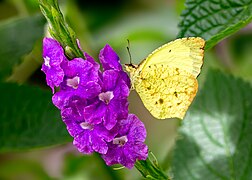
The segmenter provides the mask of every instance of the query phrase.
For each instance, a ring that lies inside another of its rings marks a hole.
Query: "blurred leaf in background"
[[[43,36],[44,26],[45,22],[44,18],[40,15],[33,16],[24,18],[15,18],[1,22],[0,23],[0,40],[1,38],[0,45],[0,76],[2,80],[6,79],[7,77],[11,75],[13,68],[22,62],[23,56],[31,51],[36,41],[41,40]]]

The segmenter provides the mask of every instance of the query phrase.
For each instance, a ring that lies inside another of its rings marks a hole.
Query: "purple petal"
[[[129,143],[124,149],[124,158],[120,158],[119,161],[119,163],[130,169],[133,168],[134,164],[135,164],[136,160],[146,160],[146,159],[148,156],[148,148],[145,144],[141,143],[135,144],[137,143],[131,144]]]
[[[117,115],[115,110],[113,109],[107,108],[104,115],[104,119],[103,124],[106,128],[107,129],[109,130],[113,128],[117,122],[117,118],[116,120]]]
[[[91,99],[97,97],[100,93],[101,91],[101,87],[100,86],[97,82],[91,81],[87,83],[82,87],[80,87],[80,90],[82,97],[89,99]]]
[[[99,125],[97,125],[95,130],[98,135],[101,139],[103,139],[107,142],[111,142],[118,133],[118,127],[116,126],[110,130],[108,130],[101,124]]]
[[[80,79],[80,84],[84,84],[89,81],[97,81],[98,79],[98,73],[97,69],[94,68],[93,64],[87,61],[82,59],[83,58],[76,58],[70,61],[69,60],[67,67],[64,67],[65,74],[68,78],[72,78],[78,76]]]
[[[120,71],[122,70],[122,66],[121,66],[119,57],[118,56],[115,52],[109,45],[105,45],[105,47],[100,51],[99,58],[104,70],[107,70],[112,69]]]
[[[147,134],[146,129],[143,123],[143,122],[140,121],[137,116],[133,114],[129,114],[127,121],[128,121],[128,124],[130,124],[130,128],[128,134],[128,136],[129,140],[143,142],[145,141],[146,137]],[[126,126],[121,126],[122,129],[126,128],[124,127]]]
[[[121,71],[120,74],[120,76],[124,81],[130,90],[131,86],[131,82],[129,77],[127,73],[123,71]]]
[[[79,49],[84,53],[84,51],[82,47],[81,46],[80,40],[78,39],[76,39],[77,44]]]
[[[62,113],[60,114],[62,114],[62,118],[67,127],[67,129],[69,133],[72,137],[76,137],[77,136],[83,132],[83,130],[80,125],[74,118],[75,117],[71,116],[72,112],[72,109],[71,108],[67,108],[65,109],[64,109]]]
[[[64,108],[68,102],[68,99],[72,96],[72,92],[68,91],[69,92],[64,91],[61,91],[57,92],[53,95],[52,100],[53,104],[59,109],[60,109],[60,110]]]
[[[63,48],[60,45],[56,40],[49,38],[44,38],[43,43],[43,54],[44,62],[41,69],[46,75],[46,79],[48,86],[50,86],[54,94],[54,89],[55,85],[57,88],[63,80],[64,76],[64,72],[61,66],[63,64],[67,62],[67,58],[65,57]]]
[[[87,131],[75,137],[73,143],[77,148],[78,150],[79,151],[85,154],[91,154],[95,151],[92,148],[91,138],[89,132],[88,133]]]
[[[122,99],[118,99],[114,98],[115,99],[112,99],[109,105],[110,112],[114,112],[116,115],[116,119],[120,120],[122,119],[126,119],[128,116],[128,106],[129,104],[127,99],[126,98]]]
[[[130,114],[127,119],[119,121],[118,124],[119,132],[118,134],[112,142],[108,143],[109,147],[108,151],[106,154],[102,155],[102,157],[105,161],[107,165],[117,164],[121,164],[130,169],[134,166],[136,160],[144,160],[147,158],[148,154],[148,147],[143,143],[145,139],[146,135],[146,131],[144,127],[144,124],[135,116],[136,115]]]
[[[91,105],[88,106],[84,108],[84,117],[88,123],[94,124],[98,124],[102,122],[104,117],[104,115],[106,111],[106,105],[101,102],[97,100],[96,102]]]
[[[98,136],[97,135],[93,135],[91,138],[92,143],[92,147],[94,150],[95,151],[101,154],[106,154],[108,149],[107,143],[102,139]]]
[[[67,60],[67,59],[64,54],[64,51],[59,42],[51,38],[44,38],[43,41],[43,58],[49,57],[50,58],[49,65],[52,66],[58,66],[60,65],[62,61]]]
[[[117,83],[119,76],[119,72],[114,70],[107,70],[103,72],[103,82],[104,86],[103,84],[104,91],[113,91],[117,85]]]
[[[115,97],[118,98],[127,98],[129,96],[130,90],[128,86],[124,80],[121,76],[121,73],[117,71],[112,70],[108,70],[103,73],[103,85],[104,91],[113,91]]]
[[[110,166],[116,164],[120,163],[119,162],[120,157],[123,157],[122,151],[118,151],[118,149],[114,148],[113,145],[110,144],[109,148],[106,154],[102,155],[102,157],[107,165]]]
[[[82,132],[83,132],[83,127],[82,129],[81,123],[85,121],[84,118],[83,113],[83,109],[86,105],[86,101],[78,97],[74,97],[74,96],[70,98],[69,99],[65,105],[64,108],[62,108],[61,114],[63,122],[65,123],[70,134],[70,135],[74,137],[78,135]]]
[[[93,65],[93,64],[87,61],[80,58],[75,58],[67,64],[64,68],[65,72],[65,76],[64,80],[61,84],[60,86],[62,92],[66,92],[66,97],[70,95],[75,95],[79,96],[83,98],[90,99],[96,97],[101,92],[101,88],[99,83],[100,79],[99,76],[98,71]]]

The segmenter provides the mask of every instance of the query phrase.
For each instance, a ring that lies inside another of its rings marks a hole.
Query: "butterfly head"
[[[134,82],[136,81],[134,81],[136,77],[137,74],[136,71],[138,69],[138,65],[133,64],[129,63],[131,64],[125,64],[125,69],[130,75],[130,77],[133,90],[134,88]]]
[[[125,64],[125,67],[126,71],[130,73],[130,74],[135,72],[138,67],[138,65],[132,64]]]

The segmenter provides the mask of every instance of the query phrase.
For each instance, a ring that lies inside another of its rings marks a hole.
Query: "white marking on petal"
[[[81,122],[83,123],[80,123],[81,128],[85,130],[92,130],[94,128],[93,125],[86,122]]]
[[[100,93],[98,97],[99,97],[99,101],[100,100],[107,104],[111,101],[111,98],[112,100],[114,96],[113,91],[106,91],[108,92],[104,92]]]
[[[47,55],[45,58],[44,56],[44,62],[45,66],[50,67],[48,68],[52,67],[50,65],[50,59]]]
[[[120,146],[124,146],[127,142],[128,141],[127,136],[120,136],[122,137],[114,138],[113,140],[113,144],[119,145]]]
[[[66,82],[67,86],[71,87],[75,89],[77,89],[80,81],[80,78],[77,76],[75,76],[75,77],[71,79],[67,79]]]

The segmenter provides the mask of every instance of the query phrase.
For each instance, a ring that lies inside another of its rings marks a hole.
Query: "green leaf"
[[[21,63],[21,57],[31,51],[36,41],[43,36],[43,31],[45,20],[40,16],[32,16],[34,17],[22,18],[14,19],[3,22],[0,23],[0,75],[0,79],[5,79],[10,75],[14,65]]]
[[[1,101],[0,106],[0,151],[14,151],[22,149],[28,149],[38,147],[54,145],[63,143],[71,141],[70,135],[68,135],[66,128],[62,121],[60,117],[59,112],[52,104],[51,99],[52,94],[48,91],[41,90],[40,88],[26,85],[20,86],[15,84],[7,83],[0,83],[0,97]]]
[[[252,179],[252,173],[251,169],[252,165],[252,125],[251,121],[252,117],[252,87],[247,83],[240,79],[237,79],[231,76],[227,76],[218,71],[211,70],[208,73],[204,87],[199,93],[194,103],[188,112],[186,117],[183,121],[183,125],[180,130],[180,137],[176,144],[173,161],[173,172],[176,180],[183,179],[191,180],[200,179],[223,179],[227,180],[234,179],[239,180]]]
[[[10,158],[5,160],[1,160],[0,167],[0,179],[10,179],[8,180],[20,179],[20,177],[22,177],[21,179],[28,179],[45,180],[49,180],[53,179],[49,177],[42,166],[42,163],[40,163],[30,160],[26,157],[18,159],[12,159]]]
[[[197,36],[201,37],[207,40],[206,49],[210,48],[226,37],[236,32],[242,28],[250,22],[252,18],[252,1],[248,0],[225,0],[221,1],[217,0],[186,0],[186,9],[182,12],[181,17],[182,15],[182,20],[179,25],[180,29],[181,29],[177,37]]]

